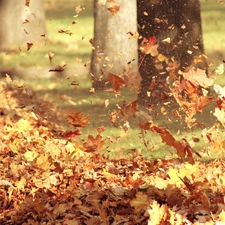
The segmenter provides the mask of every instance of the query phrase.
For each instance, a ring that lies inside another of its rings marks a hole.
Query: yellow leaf
[[[157,201],[154,201],[152,205],[151,204],[152,208],[153,209],[148,210],[148,212],[150,216],[150,220],[148,221],[148,225],[154,225],[165,224],[167,217],[168,211],[168,207],[166,205],[162,205],[161,208],[159,204]]]
[[[220,110],[219,108],[215,108],[215,112],[212,114],[223,124],[221,125],[225,126],[225,110],[223,109]]]
[[[27,161],[33,161],[38,155],[38,153],[34,151],[29,151],[29,150],[24,154],[24,158],[25,157]]]
[[[225,211],[223,209],[219,216],[220,221],[225,223]]]
[[[193,164],[193,165],[189,163],[185,163],[184,168],[183,166],[180,170],[180,177],[182,178],[186,177],[191,180],[192,180],[192,174],[196,173],[196,172],[198,168],[197,169],[197,164]]]
[[[49,159],[48,155],[44,154],[40,154],[40,155],[36,160],[37,165],[41,167],[41,168],[45,170],[48,169],[49,169],[50,165]]]
[[[16,124],[17,130],[19,132],[23,132],[21,133],[29,131],[31,128],[30,122],[22,118],[23,119],[18,120]]]
[[[136,213],[140,211],[145,207],[147,206],[148,200],[148,196],[145,194],[141,192],[137,192],[136,194],[136,198],[131,200],[130,203],[131,206],[135,208],[134,210],[135,212]]]
[[[168,59],[166,56],[165,56],[161,54],[159,54],[158,57],[157,57],[160,62],[166,61],[167,63]]]
[[[177,169],[170,168],[169,171],[170,183],[175,184],[179,186],[181,186],[183,183],[179,177],[179,171],[178,173]]]
[[[44,152],[48,152],[52,155],[51,156],[55,157],[60,155],[61,151],[60,148],[55,144],[51,142],[53,141],[47,141],[44,147]]]
[[[23,177],[21,177],[20,181],[15,182],[15,186],[19,189],[24,189],[24,187],[26,184],[26,179]]]

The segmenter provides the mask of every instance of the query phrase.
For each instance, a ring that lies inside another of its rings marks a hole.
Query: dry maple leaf
[[[100,150],[103,146],[105,142],[102,138],[102,137],[99,133],[96,137],[95,139],[92,135],[88,135],[88,138],[87,143],[86,141],[83,145],[84,147],[86,152],[93,152],[97,150]]]
[[[117,92],[119,89],[120,88],[126,85],[125,84],[125,83],[123,79],[118,76],[111,73],[108,74],[108,79],[110,83],[111,81],[114,90]]]
[[[74,113],[70,113],[67,118],[67,121],[72,125],[75,127],[86,127],[89,121],[89,116],[85,115],[82,113],[76,112],[72,112]]]

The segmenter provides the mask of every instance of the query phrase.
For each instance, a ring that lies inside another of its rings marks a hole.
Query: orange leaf
[[[113,14],[111,15],[116,15],[120,8],[121,7],[115,4],[114,5],[106,9],[108,10]]]
[[[161,136],[163,143],[164,141],[167,145],[171,146],[174,146],[175,139],[166,128],[161,128],[155,125],[150,129],[154,132],[157,133]]]
[[[111,73],[108,74],[108,79],[110,83],[111,81],[114,90],[117,91],[122,87],[125,86],[125,83],[123,79],[118,76]]]

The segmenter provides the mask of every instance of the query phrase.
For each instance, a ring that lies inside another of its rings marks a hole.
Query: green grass
[[[104,92],[90,93],[91,83],[87,68],[82,65],[91,59],[91,45],[89,41],[93,36],[93,18],[92,1],[67,1],[45,0],[46,11],[47,39],[44,43],[35,43],[31,50],[27,52],[25,46],[21,46],[21,52],[17,47],[13,47],[7,51],[0,53],[0,62],[3,69],[19,67],[26,68],[51,68],[58,65],[65,64],[69,66],[75,65],[74,72],[65,75],[55,74],[50,78],[33,77],[23,78],[26,85],[31,87],[36,91],[38,95],[56,104],[63,114],[62,116],[66,116],[67,109],[75,108],[81,112],[90,115],[90,123],[88,127],[83,129],[81,138],[86,138],[88,134],[97,135],[96,127],[105,126],[107,130],[102,134],[106,140],[106,151],[112,156],[118,156],[123,152],[127,155],[132,156],[134,149],[141,149],[143,154],[149,158],[161,158],[167,156],[174,157],[174,150],[162,144],[159,135],[147,131],[144,135],[145,142],[148,144],[146,148],[143,143],[143,135],[135,122],[130,121],[131,128],[125,133],[121,127],[114,127],[109,121],[109,115],[113,110],[117,109],[117,104],[124,101],[128,102],[136,99],[135,94],[127,90],[123,90],[122,95],[116,98],[113,93]],[[205,49],[206,53],[209,57],[209,61],[219,65],[224,58],[225,37],[223,33],[225,17],[224,11],[225,5],[221,5],[216,2],[202,1],[202,7],[203,33]],[[192,136],[202,139],[200,132],[196,129],[191,132],[187,129],[178,121],[169,122],[170,115],[165,116],[161,115],[156,119],[156,123],[166,127],[171,130],[176,138],[186,137],[188,141],[194,144],[198,151],[204,152],[206,147],[204,141],[197,143],[192,142]],[[79,17],[75,17],[75,7],[81,3],[78,2],[86,2],[81,4],[85,9],[80,13]],[[54,53],[53,63],[51,65],[47,56],[48,51]],[[202,114],[199,118],[208,121],[208,115],[213,119],[213,114]],[[67,30],[68,28],[73,34],[71,35],[58,33],[59,30]],[[109,106],[105,108],[105,101],[107,98],[110,102]],[[218,82],[224,83],[222,75],[218,78]],[[74,81],[79,82],[78,86],[70,85]],[[65,129],[73,129],[67,124],[65,124]],[[82,60],[82,62],[77,62],[77,58]],[[78,22],[72,25],[73,20]],[[211,157],[217,157],[214,153]],[[179,135],[176,130],[180,130]]]

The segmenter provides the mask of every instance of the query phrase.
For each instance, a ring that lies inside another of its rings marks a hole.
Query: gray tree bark
[[[26,6],[26,1],[18,0],[0,0],[0,13],[1,17],[0,22],[0,49],[6,49],[10,47],[22,44],[31,43],[37,40],[43,39],[46,33],[45,18],[43,0],[30,0],[30,4]]]
[[[142,0],[137,0],[138,28],[138,32],[142,37],[149,38],[155,36],[159,46],[157,51],[167,57],[168,57],[170,63],[175,62],[179,65],[176,69],[183,71],[192,64],[193,64],[194,58],[204,53],[203,45],[201,21],[199,0]],[[139,103],[145,105],[150,105],[153,103],[160,101],[160,95],[165,87],[165,79],[169,74],[167,68],[169,64],[164,62],[156,64],[157,59],[149,54],[144,56],[140,51],[139,53],[139,59],[140,67],[139,71],[142,77],[142,89],[139,95]],[[194,66],[202,68],[205,66],[205,62],[204,61]],[[154,83],[156,85],[154,89],[150,88],[153,79],[155,80]],[[166,39],[170,39],[170,43],[162,41]],[[140,45],[143,39],[139,39],[139,43]]]
[[[99,4],[100,0],[94,0],[94,15],[95,19],[94,26],[94,49],[92,55],[91,72],[92,76],[93,86],[96,89],[104,89],[106,83],[108,79],[108,73],[119,74],[123,73],[124,70],[128,69],[137,69],[137,39],[135,39],[135,34],[137,30],[137,19],[136,15],[137,10],[136,5],[136,0],[128,0],[130,1],[118,0],[116,1],[118,6],[120,7],[118,12],[114,15],[107,9],[110,7],[110,3],[103,4]]]

